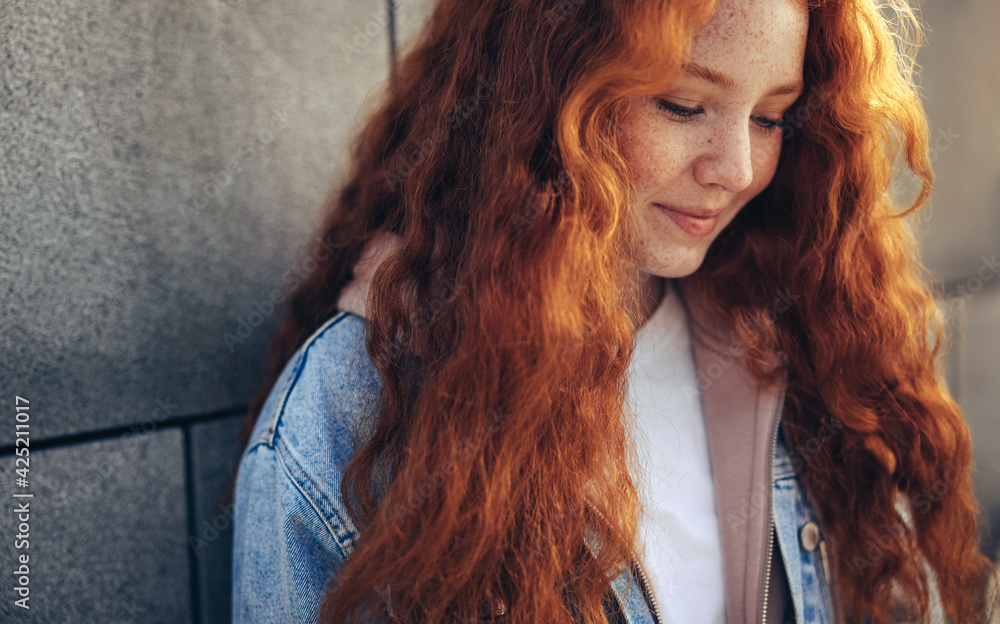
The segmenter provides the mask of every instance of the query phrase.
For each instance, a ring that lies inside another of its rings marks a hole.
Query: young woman
[[[349,182],[329,202],[316,271],[296,288],[288,318],[273,348],[274,378],[252,407],[236,492],[233,615],[237,622],[739,622],[928,621],[945,613],[959,623],[985,619],[992,564],[978,552],[969,431],[936,366],[945,331],[901,215],[920,208],[931,187],[925,118],[911,78],[915,21],[907,6],[893,2],[884,16],[872,0],[440,0],[418,43],[398,66],[387,99],[357,139]],[[915,200],[899,207],[887,191],[897,155],[922,184]]]

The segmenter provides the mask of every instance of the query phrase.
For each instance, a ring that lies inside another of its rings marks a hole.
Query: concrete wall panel
[[[0,532],[6,544],[0,550],[0,563],[8,583],[5,599],[0,602],[0,621],[68,622],[81,623],[133,622],[147,624],[193,622],[186,537],[187,523],[183,442],[180,428],[31,451],[27,488],[15,488],[14,457],[0,456],[0,478],[6,490],[32,494],[32,498],[7,498],[6,511],[0,515]],[[26,553],[29,557],[29,611],[16,607],[10,584],[19,565],[14,558]],[[27,548],[16,548],[19,521],[11,509],[23,502],[29,503],[29,535]]]
[[[299,0],[277,3],[228,0],[55,2],[51,0],[8,0],[0,24],[8,54],[0,59],[2,102],[0,176],[0,290],[5,294],[0,313],[0,390],[6,396],[16,392],[36,397],[46,416],[35,434],[41,439],[226,409],[243,403],[264,369],[264,348],[282,314],[280,287],[287,272],[305,270],[304,250],[318,221],[318,204],[347,161],[349,139],[377,98],[388,69],[388,18],[381,0],[323,2]],[[2,430],[0,446],[11,444],[11,431]]]

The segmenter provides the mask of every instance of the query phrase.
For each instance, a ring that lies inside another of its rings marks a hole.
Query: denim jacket
[[[234,623],[315,623],[322,598],[332,576],[350,554],[360,532],[346,511],[339,487],[344,468],[357,449],[371,420],[381,382],[364,346],[365,318],[342,309],[318,329],[289,360],[266,400],[240,463],[235,497],[232,610]],[[737,571],[726,561],[727,607],[730,622],[778,621],[825,624],[833,621],[823,532],[799,485],[779,429],[781,393],[755,399],[758,412],[772,414],[765,437],[740,447],[771,449],[763,463],[753,460],[771,475],[770,481],[746,481],[741,491],[759,492],[740,501],[720,490],[720,525],[726,557],[742,562]],[[634,562],[612,582],[608,604],[609,621],[631,624],[660,623],[658,605],[640,563]],[[732,388],[723,382],[727,375],[748,387],[748,382],[733,363],[716,378],[705,352],[696,350],[699,367],[707,375],[702,384],[707,415],[725,412],[707,400],[710,396],[729,395]],[[744,466],[734,466],[729,473],[715,476],[720,483],[750,471]],[[713,463],[718,474],[725,450],[712,442]],[[707,423],[710,437],[726,440]],[[722,417],[716,429],[735,425]],[[743,565],[750,571],[742,580],[739,575]],[[754,491],[756,482],[768,483]]]

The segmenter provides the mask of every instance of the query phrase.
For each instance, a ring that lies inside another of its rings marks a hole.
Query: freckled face
[[[766,188],[774,174],[780,152],[782,131],[777,122],[802,92],[803,61],[808,24],[807,7],[799,0],[720,0],[716,14],[694,37],[683,69],[666,93],[635,100],[622,121],[622,151],[633,172],[638,201],[639,248],[637,252],[641,271],[663,277],[682,277],[692,273],[700,266],[711,243],[749,200]]]

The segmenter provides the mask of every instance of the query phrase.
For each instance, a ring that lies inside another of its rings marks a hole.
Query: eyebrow
[[[681,69],[684,75],[703,80],[727,90],[731,90],[736,88],[736,82],[733,78],[726,74],[695,63],[688,63]],[[803,89],[803,82],[800,80],[793,82],[787,83],[774,88],[767,92],[764,97],[794,94],[800,94]]]

